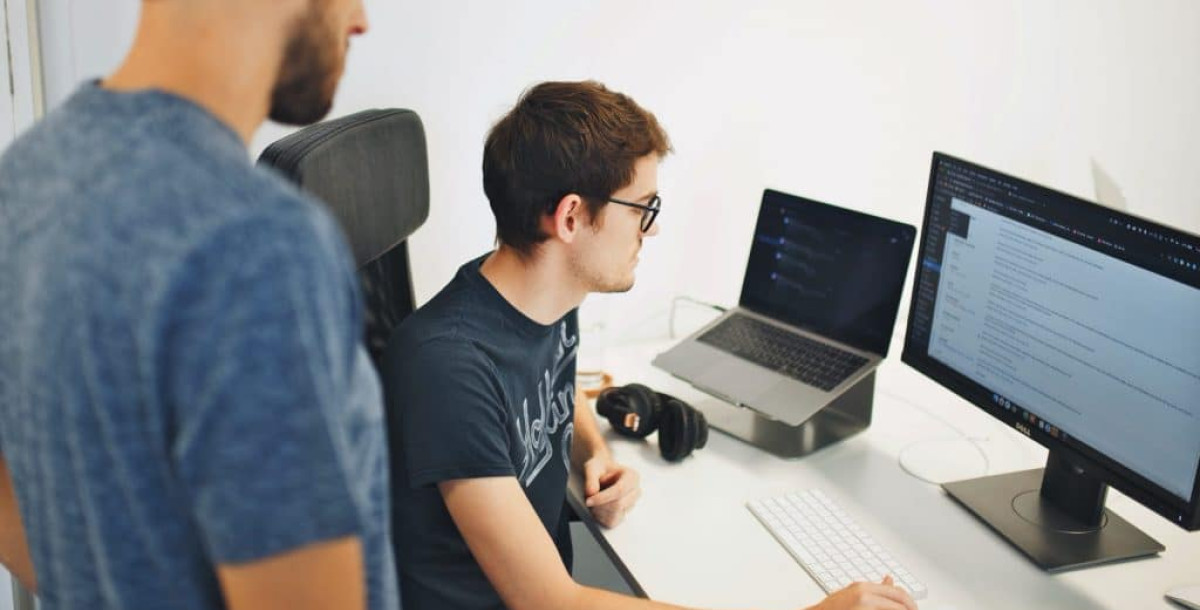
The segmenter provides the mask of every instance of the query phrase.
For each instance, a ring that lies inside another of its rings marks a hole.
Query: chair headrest
[[[429,173],[424,131],[419,116],[411,110],[386,109],[364,111],[304,128],[270,145],[259,158],[259,164],[274,167],[306,191],[325,202],[346,233],[357,263],[361,267],[400,244],[426,221],[429,209]]]

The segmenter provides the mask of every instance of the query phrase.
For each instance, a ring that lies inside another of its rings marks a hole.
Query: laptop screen
[[[857,348],[881,355],[887,354],[917,229],[912,226],[767,189],[764,193],[739,303],[745,308]]]

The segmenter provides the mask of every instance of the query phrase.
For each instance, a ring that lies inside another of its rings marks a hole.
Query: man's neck
[[[564,260],[560,257],[547,256],[545,252],[537,252],[529,257],[523,258],[510,248],[502,245],[483,262],[480,271],[484,278],[515,308],[527,317],[540,324],[549,325],[560,319],[567,313],[581,304],[588,292],[577,279],[572,277]]]
[[[247,145],[269,112],[272,88],[282,59],[283,31],[272,32],[260,25],[256,32],[245,15],[185,15],[188,3],[166,2],[147,2],[142,5],[142,15],[134,44],[121,66],[100,85],[114,91],[161,90],[190,99],[231,127]]]

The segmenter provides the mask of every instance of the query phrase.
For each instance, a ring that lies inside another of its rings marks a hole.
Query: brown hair
[[[672,150],[668,137],[653,114],[640,107],[628,96],[612,91],[596,81],[577,82],[545,82],[525,91],[513,109],[493,126],[486,140],[483,161],[484,188],[497,223],[497,240],[524,255],[530,254],[537,245],[549,237],[540,227],[541,217],[552,213],[563,196],[573,193],[583,196],[593,222],[612,194],[632,182],[636,161],[652,153],[662,157]]]

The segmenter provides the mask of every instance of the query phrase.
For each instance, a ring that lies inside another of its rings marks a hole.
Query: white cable
[[[709,308],[722,312],[726,311],[725,307],[702,301],[692,297],[684,295],[678,295],[673,298],[671,306],[669,310],[669,339],[676,339],[675,323],[676,311],[678,303],[682,301]]]
[[[981,443],[991,441],[991,436],[972,436],[946,419],[908,398],[887,390],[879,390],[880,393],[914,408],[939,422],[952,431],[963,440],[967,441],[978,453],[982,457],[984,464],[984,471],[981,476],[987,476],[991,471],[991,461]],[[913,477],[924,482],[935,485],[940,485],[946,481],[936,481],[917,472],[906,462],[905,457],[907,453],[918,446],[930,443],[960,440],[955,438],[937,438],[913,441],[900,450],[897,460],[898,464],[903,471]]]
[[[897,458],[898,464],[903,471],[916,479],[930,484],[939,486],[946,482],[932,479],[919,473],[906,462],[905,456],[911,450],[922,445],[938,442],[949,442],[962,440],[955,438],[948,439],[924,439],[913,442],[901,449]],[[990,460],[980,443],[978,438],[966,438],[965,440],[974,448],[984,461],[984,472],[979,476],[987,476],[991,471],[991,465]]]

